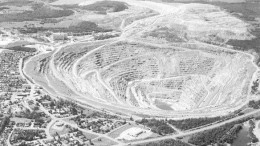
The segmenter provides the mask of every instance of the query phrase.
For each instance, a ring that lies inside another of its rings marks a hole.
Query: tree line
[[[227,143],[233,143],[233,140],[236,139],[237,135],[237,134],[242,128],[241,123],[242,123],[249,120],[252,117],[249,117],[241,120],[226,124],[217,128],[216,128],[202,132],[192,135],[188,142],[192,144],[202,146],[206,146],[212,144],[216,144],[216,143],[220,144]]]
[[[158,133],[160,135],[164,135],[174,133],[176,132],[173,128],[169,126],[165,120],[163,120],[149,119],[149,120],[144,118],[140,121],[136,121],[136,123],[144,125],[152,129],[150,130],[155,133]]]
[[[179,129],[183,130],[187,130],[199,127],[205,125],[216,122],[217,121],[219,121],[223,119],[223,117],[216,117],[212,118],[199,118],[193,119],[189,118],[191,119],[177,120],[167,120],[169,124],[173,125],[174,126]]]
[[[179,140],[169,139],[165,140],[164,140],[156,142],[152,142],[144,144],[138,145],[136,146],[190,146],[192,145],[183,142]]]
[[[1,123],[0,128],[0,135],[1,135],[5,128],[9,123],[10,121],[10,117],[4,117]]]

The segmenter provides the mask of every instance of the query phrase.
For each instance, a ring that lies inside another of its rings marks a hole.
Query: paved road
[[[78,126],[65,121],[63,121],[64,123],[74,128],[76,128],[83,132],[89,133],[94,135],[98,135],[100,139],[102,137],[103,137],[115,142],[119,144],[117,145],[123,145],[123,143],[122,142],[112,138],[105,134],[96,133],[90,130],[83,129],[78,127]]]
[[[10,139],[14,130],[12,130],[7,139],[7,144],[8,146],[12,146],[10,142]]]
[[[123,145],[123,143],[117,140],[112,138],[105,134],[101,134],[93,132],[90,130],[88,130],[80,128],[76,125],[63,120],[64,119],[69,119],[74,117],[76,116],[65,117],[67,118],[58,118],[51,114],[40,104],[40,109],[46,114],[51,117],[52,121],[49,123],[48,124],[46,129],[47,139],[51,139],[53,137],[50,134],[50,129],[53,124],[58,121],[62,121],[63,122],[67,125],[72,126],[70,127],[76,128],[84,132],[89,133],[95,135],[97,135],[99,137],[104,137],[108,139],[118,143],[118,144]]]

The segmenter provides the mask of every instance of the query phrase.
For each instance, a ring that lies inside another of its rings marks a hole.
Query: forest
[[[237,133],[242,129],[241,123],[242,123],[250,119],[251,118],[246,118],[241,120],[226,124],[217,128],[216,128],[202,132],[195,134],[187,141],[190,143],[196,145],[202,146],[206,146],[212,144],[221,143],[219,144],[228,143],[232,144],[234,139],[237,137]]]
[[[192,119],[176,120],[168,120],[168,123],[172,125],[181,130],[187,130],[202,126],[213,123],[219,121],[223,119],[222,117],[216,117],[212,118],[202,118]]]
[[[150,130],[155,133],[157,133],[161,135],[172,134],[170,133],[175,133],[175,130],[167,124],[167,122],[163,120],[149,119],[149,120],[144,118],[140,121],[136,121],[136,123],[144,125],[152,129]]]
[[[161,141],[148,143],[139,145],[135,145],[138,146],[191,146],[191,145],[178,140],[170,139],[166,139],[168,140],[163,140]]]
[[[54,32],[58,32],[75,33],[87,33],[91,34],[93,32],[109,32],[113,30],[111,29],[106,29],[99,27],[96,23],[88,21],[82,21],[75,25],[72,25],[68,27],[57,27],[53,28],[49,27],[28,27],[20,28],[19,31],[20,33],[25,34],[36,33],[49,31]]]
[[[0,22],[17,22],[28,21],[32,21],[40,19],[52,18],[56,18],[73,15],[75,13],[71,10],[63,9],[54,9],[49,6],[47,6],[42,3],[29,3],[27,4],[31,5],[32,9],[31,11],[28,10],[21,13],[10,13],[0,14]],[[0,5],[2,4],[1,2]],[[26,3],[25,4],[26,6]]]
[[[249,101],[248,106],[255,109],[259,109],[260,107],[260,100],[256,101],[253,100]]]

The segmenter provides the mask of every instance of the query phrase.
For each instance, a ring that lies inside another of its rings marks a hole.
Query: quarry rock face
[[[254,58],[250,55],[245,53],[232,50],[225,47],[219,47],[231,39],[242,40],[249,40],[255,37],[248,32],[250,25],[215,6],[200,4],[179,4],[175,6],[160,7],[161,11],[159,15],[137,20],[122,29],[122,34],[119,39],[107,40],[96,42],[75,44],[61,48],[56,51],[33,58],[25,70],[34,80],[43,86],[49,85],[49,92],[92,105],[120,111],[137,112],[158,116],[169,116],[181,114],[184,116],[189,114],[211,116],[213,112],[217,115],[236,110],[247,102],[248,98],[250,81],[257,68],[252,61]],[[156,10],[160,9],[147,1],[147,7]]]
[[[183,42],[195,40],[210,43],[224,43],[231,39],[242,40],[249,40],[255,37],[248,32],[250,25],[237,18],[226,12],[218,7],[206,4],[185,4],[174,8],[172,8],[172,12],[168,12],[167,14],[145,19],[146,20],[137,21],[125,28],[123,35],[134,38],[138,37],[143,40],[152,41],[157,41],[157,43],[170,43]]]

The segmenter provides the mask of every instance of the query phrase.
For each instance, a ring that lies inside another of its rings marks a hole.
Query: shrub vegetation
[[[166,140],[155,142],[148,143],[144,144],[138,145],[136,146],[190,146],[190,144],[185,143],[181,141],[172,139],[168,139]]]
[[[33,10],[34,11],[25,11],[21,13],[14,13],[0,14],[0,22],[17,22],[28,21],[32,21],[40,19],[53,18],[57,18],[67,16],[69,16],[75,13],[71,10],[63,9],[54,9],[41,3],[34,3],[36,4],[32,4],[31,6]]]
[[[219,144],[228,143],[233,143],[233,140],[236,139],[237,135],[237,134],[242,128],[241,124],[239,123],[242,123],[250,119],[251,118],[246,118],[241,120],[226,124],[217,128],[216,128],[202,132],[195,134],[187,141],[190,143],[196,145],[203,146],[207,146],[207,145],[219,143]]]
[[[128,8],[126,3],[122,2],[114,1],[99,1],[97,2],[96,2],[92,4],[84,6],[83,9],[85,9],[91,11],[95,11],[101,13],[103,12],[104,13],[109,10],[112,12],[119,12],[124,10]]]
[[[219,117],[215,117],[213,118],[204,118],[192,119],[176,120],[168,120],[168,123],[174,126],[179,129],[184,130],[192,129],[198,127],[202,126],[219,121],[223,118]]]
[[[1,120],[0,129],[0,136],[1,134],[4,130],[6,126],[7,126],[10,121],[10,118],[9,117],[5,117]]]
[[[140,120],[142,121],[136,121],[136,123],[144,125],[150,128],[151,128],[151,130],[152,132],[157,133],[161,135],[164,135],[168,134],[173,133],[176,131],[173,128],[168,125],[166,121],[162,120],[150,119],[152,120],[144,119]]]
[[[16,51],[20,51],[29,52],[34,52],[38,51],[34,48],[27,47],[21,46],[15,46],[6,48],[5,49]]]

